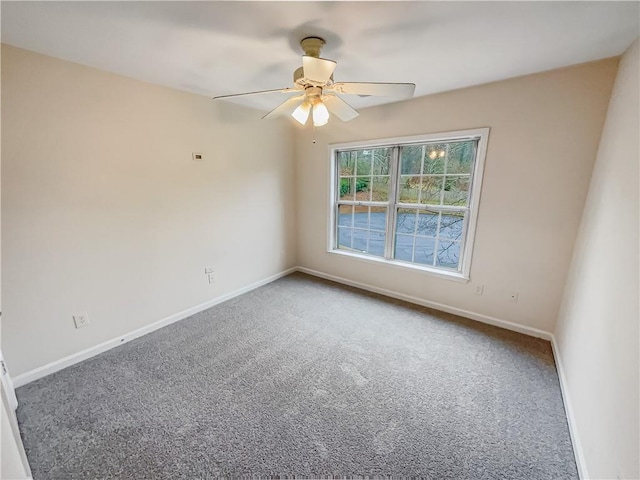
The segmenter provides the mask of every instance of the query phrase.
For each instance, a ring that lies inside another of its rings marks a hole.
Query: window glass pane
[[[421,210],[410,208],[399,208],[396,217],[396,233],[411,235],[418,235],[435,237],[438,230],[438,212],[434,212],[429,210]]]
[[[378,256],[384,256],[386,233],[387,207],[378,207],[358,206],[354,208],[355,213],[354,218],[353,241],[352,248],[360,252]]]
[[[369,241],[367,249],[367,253],[377,256],[383,257],[385,248],[386,236],[385,232],[369,231]]]
[[[445,163],[443,159],[439,158],[433,161],[426,157],[424,167],[424,174],[443,174],[445,169]]]
[[[433,265],[435,246],[435,239],[431,238],[417,236],[415,240],[414,262],[427,265]]]
[[[458,269],[460,253],[460,242],[454,241],[441,240],[437,250],[436,266],[453,269]]]
[[[340,152],[339,156],[339,160],[340,176],[351,176],[355,175],[355,159],[354,152]]]
[[[372,160],[373,156],[371,150],[361,150],[356,152],[356,175],[361,176],[370,176],[372,171]]]
[[[418,203],[420,184],[420,176],[407,176],[403,175],[400,177],[399,194],[399,203]]]
[[[385,232],[386,228],[387,207],[355,206],[354,224],[356,228]]]
[[[415,232],[415,227],[417,212],[417,210],[413,209],[398,209],[396,217],[396,233],[403,234],[409,234],[413,235]]]
[[[430,236],[435,238],[437,231],[439,213],[434,211],[413,209],[398,209],[396,217],[396,233],[413,235]]]
[[[363,206],[355,206],[354,226],[361,229],[369,229],[370,216],[369,213],[369,207]]]
[[[400,260],[429,265],[433,265],[435,246],[435,239],[437,231],[439,218],[439,212],[414,209],[398,209],[396,216],[396,232],[394,258]]]
[[[395,240],[395,250],[394,257],[395,259],[410,262],[413,260],[413,253],[414,241],[415,237],[412,235],[406,235],[397,233]]]
[[[441,205],[441,193],[444,177],[440,176],[424,176],[421,180],[420,190],[421,188],[420,203],[424,204],[437,205]]]
[[[467,206],[468,202],[468,198],[470,178],[469,176],[445,176],[444,188],[443,203],[445,205]]]
[[[437,232],[438,224],[438,212],[428,211],[419,211],[418,216],[418,224],[416,230],[416,234],[418,235],[435,237]]]
[[[338,248],[343,249],[352,250],[353,229],[348,227],[338,226]]]
[[[470,174],[475,154],[475,141],[462,141],[449,144],[447,159],[447,173],[452,174],[461,173]]]
[[[340,200],[354,200],[355,196],[355,177],[349,177],[345,178],[340,178],[339,189],[340,187],[340,194],[339,196]]]
[[[387,213],[387,207],[370,207],[370,224],[369,229],[384,232],[386,231]]]
[[[354,229],[353,242],[353,249],[358,251],[361,253],[366,253],[369,233],[367,230]]]
[[[375,176],[370,179],[371,181],[372,201],[382,201],[387,202],[389,197],[390,176]]]
[[[442,212],[439,234],[440,238],[456,240],[460,240],[462,236],[464,220],[465,216],[464,212],[457,212],[453,213],[447,212]]]
[[[371,177],[366,176],[359,176],[355,178],[355,192],[356,190],[355,199],[359,201],[367,202],[371,200]]]
[[[413,175],[411,174],[419,175],[421,172],[421,165],[424,145],[410,145],[408,146],[401,147],[400,156],[400,173],[403,175]]]
[[[340,205],[338,209],[338,226],[353,227],[353,206],[349,205]]]
[[[445,161],[447,145],[445,144],[429,144],[425,146],[425,161],[423,170],[423,174],[443,174],[445,169]]]
[[[391,163],[392,153],[392,148],[379,148],[373,150],[373,168],[372,175],[390,175],[391,171],[390,167]]]

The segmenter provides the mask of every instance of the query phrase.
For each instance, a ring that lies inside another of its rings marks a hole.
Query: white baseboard
[[[536,337],[551,340],[553,336],[548,332],[530,327],[520,325],[507,321],[443,304],[426,300],[321,272],[304,267],[294,267],[204,303],[177,313],[133,331],[29,371],[11,378],[16,388],[80,362],[170,324],[188,317],[235,297],[269,283],[289,274],[298,271],[322,278],[412,303],[450,313],[514,331]]]
[[[439,303],[377,287],[367,284],[339,277],[304,267],[297,267],[298,271],[329,280],[401,300],[426,307],[431,308],[499,327],[531,336],[548,340],[552,340],[552,334],[543,330],[521,325],[508,321]]]
[[[555,338],[553,334],[536,328],[519,325],[515,323],[443,304],[426,300],[343,278],[321,272],[304,267],[297,267],[298,271],[322,278],[376,293],[412,303],[461,316],[528,335],[548,340],[551,342],[560,384],[563,402],[568,423],[570,435],[580,479],[585,479],[589,478],[583,452],[579,438],[574,414],[572,408],[565,376],[559,351]]]
[[[552,333],[531,327],[524,326],[500,319],[435,302],[429,301],[355,281],[339,277],[303,267],[298,267],[298,271],[322,278],[376,293],[412,303],[461,316],[528,335],[548,340],[551,342],[560,384],[563,401],[569,428],[570,435],[580,479],[585,479],[589,478],[583,452],[579,438],[575,418],[573,411],[561,358],[555,338]]]
[[[585,460],[584,454],[578,434],[577,425],[571,402],[567,381],[564,370],[559,348],[554,335],[552,335],[551,342],[557,371],[564,405],[571,439],[579,475],[580,479],[588,479],[589,477]]]
[[[229,293],[177,313],[133,331],[65,357],[12,378],[15,389],[19,387],[92,357],[137,338],[212,307],[216,305],[248,292],[297,271],[296,266]]]
[[[332,275],[304,267],[294,267],[229,293],[175,314],[126,334],[81,351],[17,376],[11,379],[16,388],[92,357],[108,350],[195,314],[279,279],[296,271],[376,293],[426,307],[442,311],[539,338],[549,340],[552,346],[571,438],[579,474],[581,479],[589,478],[582,448],[580,442],[560,354],[554,335],[549,332],[466,310],[377,287],[367,284]]]

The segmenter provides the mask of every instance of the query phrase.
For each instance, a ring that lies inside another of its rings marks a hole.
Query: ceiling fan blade
[[[303,58],[303,67],[304,77],[312,81],[324,83],[330,79],[337,65],[335,61],[305,55]]]
[[[346,102],[342,99],[334,95],[328,95],[323,98],[323,102],[329,111],[339,118],[341,120],[345,122],[349,121],[359,116],[359,113],[354,109]]]
[[[287,93],[298,92],[302,89],[296,88],[292,88],[286,87],[288,88],[259,91],[234,94],[224,95],[213,97],[213,99],[222,99],[236,97],[256,95],[264,94],[269,93]]]
[[[332,85],[328,90],[343,94],[369,95],[376,96],[385,96],[403,98],[409,98],[413,96],[415,89],[415,84],[411,83],[376,83],[348,82],[344,83],[340,82]]]
[[[304,94],[289,98],[285,101],[268,113],[262,117],[262,119],[273,118],[280,116],[286,115],[290,115],[298,105],[304,98]]]

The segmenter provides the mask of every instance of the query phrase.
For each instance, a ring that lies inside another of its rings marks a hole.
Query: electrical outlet
[[[202,153],[194,152],[192,154],[192,159],[195,161],[201,161],[205,158],[204,157]]]
[[[513,292],[510,294],[509,301],[513,303],[517,303],[519,298],[519,292]]]
[[[484,287],[483,283],[478,285],[476,285],[475,294],[476,295],[480,296],[483,295]]]
[[[90,322],[89,321],[88,314],[84,313],[82,314],[74,315],[73,318],[75,325],[76,329],[82,328],[88,326]]]
[[[214,274],[213,273],[209,273],[208,276],[208,280],[209,284],[214,284],[215,282]]]

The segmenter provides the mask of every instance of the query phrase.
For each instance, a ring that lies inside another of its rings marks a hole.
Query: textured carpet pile
[[[410,476],[434,479],[578,479],[551,348],[548,342],[298,274],[294,274],[18,389],[20,427],[35,479],[186,479],[249,476],[341,477],[346,476]]]

